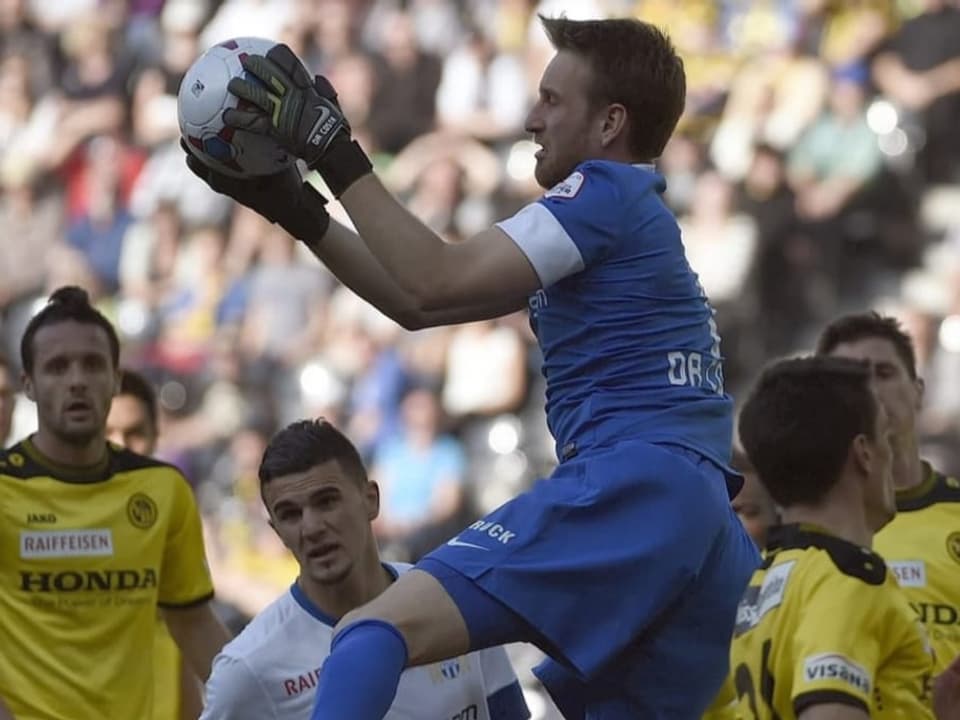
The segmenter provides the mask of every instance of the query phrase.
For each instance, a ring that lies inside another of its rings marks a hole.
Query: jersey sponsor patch
[[[824,653],[808,657],[804,661],[804,678],[807,683],[830,680],[837,680],[850,686],[861,694],[867,695],[871,692],[872,680],[870,673],[863,667],[843,655],[835,653]]]
[[[767,572],[762,585],[748,588],[738,608],[735,633],[739,635],[756,626],[766,614],[779,606],[782,602],[784,597],[788,579],[796,564],[796,561],[789,561],[776,566]]]
[[[894,574],[897,579],[898,583],[901,587],[914,587],[912,588],[925,587],[927,584],[926,571],[926,564],[922,561],[889,561],[888,566]]]
[[[579,193],[585,178],[581,171],[575,171],[565,179],[545,192],[544,198],[551,198],[555,197],[559,198],[570,199],[574,198]]]
[[[26,559],[77,557],[110,556],[114,554],[112,531],[108,528],[95,529],[28,531],[20,531],[20,559]]]

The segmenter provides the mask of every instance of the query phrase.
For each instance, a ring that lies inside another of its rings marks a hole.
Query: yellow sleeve
[[[885,596],[891,590],[883,584],[875,585],[861,579],[833,572],[818,579],[810,578],[797,625],[792,638],[794,669],[792,701],[797,716],[805,707],[826,702],[851,704],[869,713],[876,674],[884,655],[884,639],[890,620]]]
[[[728,674],[720,691],[712,703],[703,716],[701,720],[740,720],[740,716],[738,713],[738,702],[731,676]]]
[[[187,606],[209,599],[213,593],[212,582],[205,556],[202,529],[199,513],[191,488],[183,477],[178,474],[174,482],[171,519],[169,523],[159,586],[158,604],[162,606]]]

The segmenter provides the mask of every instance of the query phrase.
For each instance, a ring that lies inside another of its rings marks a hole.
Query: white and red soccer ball
[[[248,102],[237,98],[227,91],[227,84],[234,77],[243,77],[260,82],[242,68],[241,59],[250,54],[264,55],[277,43],[267,39],[252,37],[239,37],[219,43],[202,54],[190,67],[184,77],[178,93],[178,119],[180,131],[190,150],[203,162],[221,173],[234,177],[266,175],[276,173],[294,162],[295,158],[270,137],[233,128],[223,124],[222,115],[227,108],[253,108]]]

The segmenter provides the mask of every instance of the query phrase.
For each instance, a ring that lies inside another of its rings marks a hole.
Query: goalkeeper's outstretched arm
[[[453,304],[429,309],[415,296],[401,287],[387,271],[357,234],[332,220],[327,231],[319,242],[308,242],[307,247],[347,287],[403,327],[412,330],[435,326],[477,321],[503,316],[526,306],[526,297],[522,295],[498,297],[486,302],[471,304]]]

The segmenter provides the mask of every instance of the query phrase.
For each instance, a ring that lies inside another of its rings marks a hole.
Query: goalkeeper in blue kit
[[[535,175],[544,195],[512,216],[460,244],[446,244],[407,211],[381,184],[351,133],[328,80],[310,75],[285,45],[243,61],[250,78],[232,79],[228,89],[247,102],[223,116],[228,125],[273,136],[319,174],[346,209],[357,233],[329,220],[322,197],[292,169],[270,178],[238,180],[223,177],[189,157],[190,167],[212,186],[281,225],[304,243],[345,285],[408,329],[493,318],[526,307],[543,355],[548,421],[560,463],[550,476],[473,524],[431,553],[375,600],[342,618],[321,673],[313,719],[381,719],[393,698],[402,669],[513,641],[533,642],[549,656],[536,671],[567,718],[697,719],[724,680],[737,604],[759,557],[729,504],[741,478],[729,468],[733,404],[724,390],[720,341],[709,303],[686,260],[676,221],[662,200],[665,182],[654,166],[684,107],[685,77],[682,62],[665,36],[652,26],[632,19],[581,21],[541,19],[557,53],[544,73],[525,126],[539,145]]]

